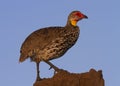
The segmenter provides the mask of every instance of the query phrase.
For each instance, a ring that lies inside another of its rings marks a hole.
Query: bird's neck
[[[72,28],[77,27],[77,21],[69,21],[68,19],[66,26],[67,27],[74,27]]]

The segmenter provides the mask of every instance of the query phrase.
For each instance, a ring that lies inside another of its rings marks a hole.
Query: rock
[[[104,86],[104,80],[102,74],[102,70],[97,71],[93,69],[90,69],[90,71],[85,73],[71,73],[67,71],[64,70],[57,73],[51,78],[44,79],[40,81],[36,81],[33,85],[34,86]]]

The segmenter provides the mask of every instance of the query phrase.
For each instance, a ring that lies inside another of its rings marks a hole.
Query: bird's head
[[[68,17],[68,23],[72,25],[72,26],[76,26],[78,21],[83,19],[86,18],[87,20],[88,17],[79,11],[74,11],[70,13]]]

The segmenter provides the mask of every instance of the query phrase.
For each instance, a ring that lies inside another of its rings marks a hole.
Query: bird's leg
[[[49,66],[50,64],[50,70],[52,68],[56,71],[54,72],[58,71],[56,72],[63,70],[61,69],[60,69],[52,64],[52,63],[48,61],[43,61],[46,62]]]
[[[42,80],[40,77],[39,72],[40,74],[39,67],[39,62],[36,63],[37,71],[37,76],[36,81],[38,81]]]

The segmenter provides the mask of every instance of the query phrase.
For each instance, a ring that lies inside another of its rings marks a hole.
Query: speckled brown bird
[[[28,36],[23,43],[21,47],[20,53],[21,53],[19,61],[22,62],[26,60],[28,58],[29,58],[33,61],[36,62],[37,68],[37,79],[35,80],[41,80],[40,76],[39,75],[39,64],[42,60],[43,61],[47,63],[55,68],[55,66],[50,63],[49,60],[55,59],[60,57],[65,54],[67,50],[73,46],[76,42],[79,36],[80,30],[78,26],[77,27],[77,23],[80,19],[81,20],[85,18],[89,18],[87,16],[83,14],[79,11],[74,11],[69,14],[67,22],[65,26],[63,27],[48,27],[39,29],[35,31]]]

